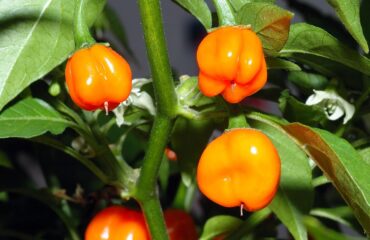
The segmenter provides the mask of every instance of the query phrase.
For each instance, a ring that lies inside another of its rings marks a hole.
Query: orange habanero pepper
[[[80,107],[86,110],[94,110],[99,109],[112,110],[117,107],[120,103],[127,99],[130,93],[132,86],[132,76],[130,67],[126,60],[109,47],[99,44],[95,44],[90,47],[81,49],[75,52],[69,60],[68,60],[65,71],[66,81],[72,100]]]
[[[216,203],[225,207],[233,207],[240,206],[249,211],[255,211],[263,208],[268,205],[273,198],[278,188],[280,176],[280,161],[278,153],[273,144],[267,136],[258,130],[246,128],[228,130],[210,143],[208,145],[202,154],[197,169],[197,181],[200,189],[203,194]]]
[[[145,220],[143,215],[141,212],[129,209],[124,207],[118,206],[112,206],[107,208],[106,208],[93,217],[86,230],[85,235],[85,240],[149,240],[151,239],[147,230]]]
[[[222,94],[223,98],[230,103],[237,103],[260,90],[265,84],[267,80],[267,70],[261,42],[257,35],[249,28],[237,26],[222,27],[210,33],[203,39],[198,48],[197,53],[197,60],[200,71],[198,84],[201,92],[206,96],[211,97]]]

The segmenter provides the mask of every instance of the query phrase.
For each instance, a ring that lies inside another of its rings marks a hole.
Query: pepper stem
[[[74,36],[76,49],[79,49],[93,44],[97,42],[95,40],[92,36],[89,30],[89,28],[85,20],[84,11],[86,7],[87,3],[88,0],[78,0],[76,3],[75,9],[74,20]]]
[[[108,101],[105,101],[104,103],[104,107],[106,116],[108,116],[109,110],[109,105]]]
[[[243,112],[240,108],[239,105],[228,105],[229,114],[229,118],[228,129],[239,128],[245,128],[249,127],[249,125]]]

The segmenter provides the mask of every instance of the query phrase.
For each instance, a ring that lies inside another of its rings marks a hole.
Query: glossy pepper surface
[[[222,27],[208,34],[201,42],[197,50],[197,61],[199,68],[199,87],[204,96],[212,97],[222,93],[223,98],[230,103],[237,103],[260,90],[265,84],[267,80],[267,70],[261,42],[257,35],[249,28],[236,26]]]
[[[100,44],[95,44],[90,47],[81,49],[75,52],[69,60],[68,60],[65,71],[66,81],[72,100],[80,107],[86,110],[95,110],[99,109],[112,110],[122,102],[127,99],[130,93],[132,85],[132,76],[130,67],[126,60],[113,50],[110,48]]]
[[[198,239],[198,235],[197,233],[195,224],[193,220],[190,215],[186,212],[182,210],[176,209],[168,209],[164,212],[164,216],[167,228],[167,232],[169,236],[170,240],[196,240]]]
[[[146,226],[143,214],[141,212],[129,209],[124,207],[118,206],[112,206],[105,209],[100,212],[92,219],[87,228],[85,234],[85,240],[149,240],[150,238]]]
[[[242,206],[249,211],[256,211],[268,205],[273,198],[278,188],[280,176],[280,160],[277,151],[269,138],[259,130],[244,128],[228,130],[210,143],[208,145],[202,154],[197,169],[197,180],[199,188],[204,195],[216,203],[225,207],[231,207]]]

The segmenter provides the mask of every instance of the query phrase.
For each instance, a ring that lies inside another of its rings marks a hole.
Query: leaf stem
[[[235,25],[236,23],[235,16],[233,10],[233,9],[230,4],[229,1],[225,0],[213,0],[213,3],[216,9],[217,14],[219,23],[220,26],[229,25]]]
[[[99,162],[101,167],[105,167],[109,171],[108,176],[114,179],[111,179],[117,183],[113,185],[118,184],[128,192],[133,191],[136,180],[136,175],[133,169],[124,161],[118,161],[115,157],[111,149],[109,148],[107,140],[105,136],[101,131],[99,126],[92,112],[83,111],[84,115],[86,119],[90,126],[91,134],[83,132],[78,132],[85,138],[87,142],[96,152],[96,157]]]
[[[172,204],[172,208],[181,209],[183,209],[189,212],[192,204],[192,201],[194,197],[196,189],[196,185],[193,183],[192,182],[190,186],[186,186],[182,180],[181,180],[176,193],[174,200]]]
[[[237,128],[245,128],[249,127],[249,124],[247,122],[245,115],[238,105],[228,105],[229,113],[229,118],[228,129]]]

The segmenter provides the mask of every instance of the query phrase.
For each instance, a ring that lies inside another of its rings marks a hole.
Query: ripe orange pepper
[[[197,60],[200,71],[199,73],[198,82],[200,90],[205,96],[212,97],[222,93],[223,98],[230,103],[237,103],[260,90],[265,84],[267,80],[267,70],[261,42],[257,35],[249,28],[237,26],[222,27],[208,34],[201,42],[197,50]]]
[[[125,239],[136,240],[150,240],[149,234],[147,230],[143,214],[141,212],[133,210],[119,206],[112,206],[105,209],[100,212],[92,219],[87,228],[85,234],[85,240],[121,240]]]
[[[132,76],[130,67],[126,60],[113,50],[110,48],[100,44],[95,44],[90,47],[81,49],[75,52],[69,60],[68,60],[65,71],[66,81],[72,100],[80,107],[86,110],[94,110],[99,109],[112,110],[117,107],[120,103],[127,99],[130,93],[132,86]]]
[[[241,206],[250,211],[255,211],[263,208],[271,202],[278,188],[280,176],[280,161],[278,153],[270,139],[264,134],[258,130],[246,128],[228,130],[210,143],[203,152],[200,159],[197,170],[197,180],[199,188],[204,195],[216,203],[225,207],[232,207]]]
[[[85,240],[151,240],[150,235],[147,228],[143,214],[139,211],[133,210],[120,206],[112,206],[102,210],[96,215],[93,218],[89,224],[85,232]],[[189,214],[184,211],[175,209],[168,209],[164,212],[164,216],[167,230],[170,240],[196,240],[198,237],[195,224]]]

